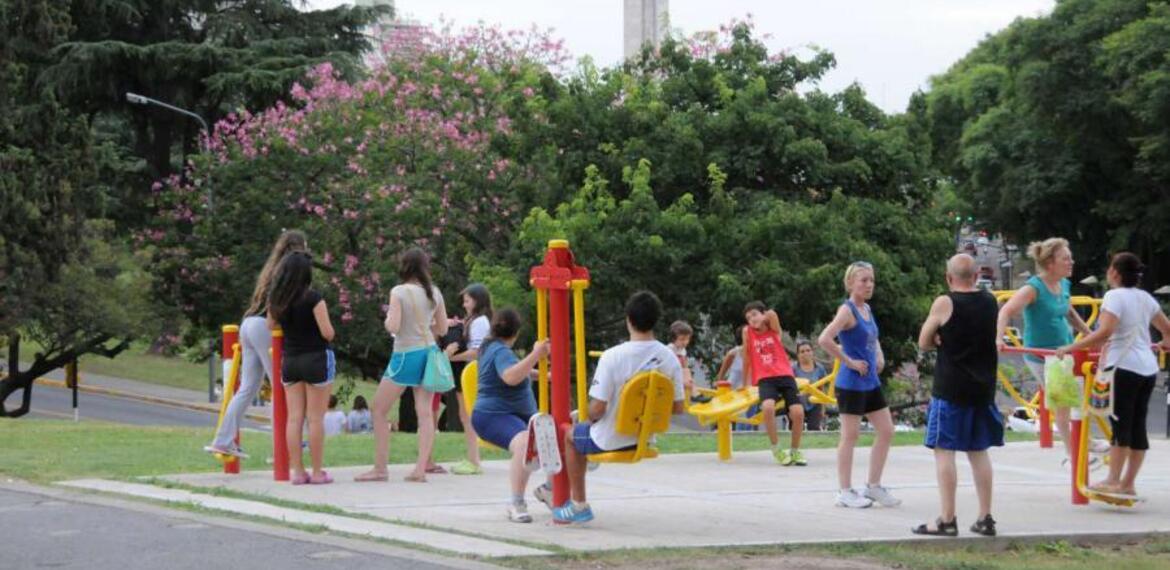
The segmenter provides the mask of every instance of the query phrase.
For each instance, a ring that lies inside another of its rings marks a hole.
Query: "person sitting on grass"
[[[639,291],[630,297],[625,305],[626,323],[630,337],[629,341],[605,351],[599,359],[589,394],[588,418],[576,424],[571,432],[566,432],[564,441],[566,468],[570,484],[571,500],[553,509],[554,520],[559,523],[583,523],[592,520],[594,516],[587,502],[585,478],[587,463],[587,455],[612,451],[631,449],[638,443],[635,437],[618,434],[615,429],[621,391],[626,382],[640,372],[656,370],[670,378],[674,386],[673,414],[684,413],[684,377],[679,360],[673,351],[655,338],[654,329],[662,313],[662,305],[657,296],[648,291]]]
[[[324,435],[329,436],[339,435],[347,431],[347,419],[344,411],[336,409],[339,403],[336,395],[330,395],[329,399],[328,410],[324,416]]]

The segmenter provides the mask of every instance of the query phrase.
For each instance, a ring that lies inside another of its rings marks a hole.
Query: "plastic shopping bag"
[[[1045,375],[1045,386],[1046,406],[1051,409],[1058,408],[1079,407],[1082,399],[1080,385],[1073,371],[1074,365],[1074,360],[1072,356],[1065,356],[1061,358],[1051,355],[1045,357],[1044,369]]]

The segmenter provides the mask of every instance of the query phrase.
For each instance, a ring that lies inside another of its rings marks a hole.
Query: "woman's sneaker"
[[[792,449],[791,454],[792,463],[797,466],[807,466],[808,463],[803,454],[799,449]]]
[[[516,504],[514,503],[508,506],[508,517],[511,522],[522,523],[529,523],[533,522],[533,518],[528,512],[526,503],[522,503]]]
[[[870,486],[865,489],[864,494],[865,497],[879,504],[884,507],[895,507],[901,504],[902,501],[891,495],[885,487],[879,486]]]
[[[787,450],[783,450],[777,447],[773,452],[776,461],[780,464],[784,466],[791,466],[793,462],[791,453]]]
[[[553,517],[555,522],[562,524],[579,524],[588,522],[593,520],[594,516],[590,508],[587,504],[583,509],[579,510],[573,505],[572,501],[568,501],[562,506],[553,510]]]
[[[866,508],[871,506],[873,502],[872,500],[859,494],[853,489],[844,489],[839,492],[836,498],[836,505],[851,508]]]

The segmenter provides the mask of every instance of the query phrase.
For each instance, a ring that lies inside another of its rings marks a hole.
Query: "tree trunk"
[[[9,336],[8,374],[0,384],[0,417],[20,417],[28,413],[31,405],[32,383],[36,376],[27,372],[22,373],[19,369],[19,350],[21,338],[19,333],[14,333]],[[20,407],[9,412],[4,405],[9,396],[16,391],[23,389],[23,393]]]

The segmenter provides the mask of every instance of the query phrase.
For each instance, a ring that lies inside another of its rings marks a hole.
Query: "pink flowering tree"
[[[550,71],[565,61],[563,49],[545,34],[510,32],[483,26],[459,32],[405,26],[385,29],[381,60],[363,81],[343,82],[328,63],[315,68],[288,94],[288,102],[257,112],[241,111],[217,123],[207,142],[208,151],[191,160],[183,177],[175,176],[155,183],[156,223],[139,236],[140,243],[152,250],[160,301],[179,308],[196,325],[189,341],[240,319],[260,267],[281,229],[301,229],[308,234],[315,264],[314,286],[324,292],[339,332],[336,347],[340,356],[369,377],[379,374],[391,347],[382,326],[389,290],[396,282],[396,255],[411,245],[423,246],[433,255],[435,276],[451,307],[460,306],[455,293],[467,282],[469,254],[505,251],[524,210],[540,200],[540,172],[517,163],[514,156],[529,151],[516,129],[544,122],[544,95]],[[213,210],[208,207],[208,191],[214,192]]]

